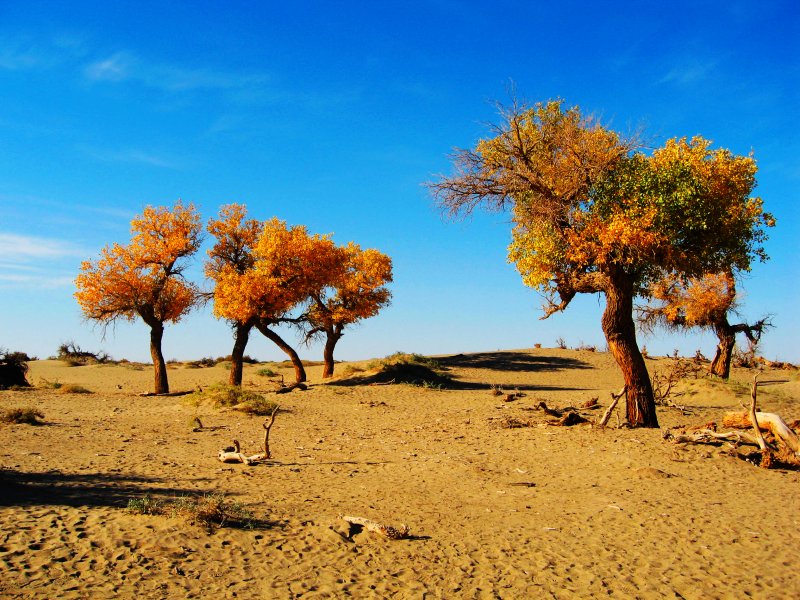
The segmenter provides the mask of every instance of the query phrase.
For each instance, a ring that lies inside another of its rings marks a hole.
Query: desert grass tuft
[[[64,383],[66,384],[61,384],[56,388],[59,394],[92,394],[92,391],[78,384],[74,384]]]
[[[210,532],[222,527],[245,528],[253,528],[256,522],[252,513],[246,509],[240,503],[228,501],[223,494],[208,494],[196,497],[185,496],[162,501],[147,494],[142,497],[129,500],[127,510],[133,514],[148,515],[161,515],[173,518],[180,518],[190,524],[200,526]]]
[[[186,397],[186,402],[198,406],[205,403],[209,403],[217,408],[232,408],[253,415],[270,415],[277,404],[268,400],[261,394],[224,383],[217,383],[201,391],[196,392]]]
[[[13,408],[5,410],[0,413],[0,422],[11,424],[18,424],[41,425],[44,423],[40,420],[44,418],[44,414],[36,408],[30,407],[24,408]]]

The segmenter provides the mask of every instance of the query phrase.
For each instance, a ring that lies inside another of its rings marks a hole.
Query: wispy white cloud
[[[108,150],[83,146],[79,149],[94,159],[106,162],[127,163],[135,163],[150,166],[169,169],[180,169],[181,165],[178,161],[169,159],[154,153],[132,148],[117,150]]]
[[[91,62],[84,69],[84,76],[91,81],[102,82],[119,82],[128,81],[169,92],[201,90],[240,90],[259,87],[268,83],[270,78],[262,73],[237,73],[204,69],[189,68],[175,65],[150,63],[142,60],[127,52],[117,52],[105,58]]]
[[[3,256],[4,261],[15,263],[19,261],[24,262],[34,260],[81,256],[86,255],[84,251],[69,242],[56,239],[0,232],[0,256]]]
[[[86,46],[82,37],[74,34],[64,33],[50,39],[43,39],[38,36],[26,36],[8,37],[0,40],[0,69],[16,71],[50,68],[82,56],[86,54]]]
[[[19,288],[20,287],[42,289],[47,289],[71,287],[74,285],[74,278],[67,276],[48,276],[44,274],[35,274],[27,275],[11,274],[0,272],[0,288],[7,287]]]
[[[717,65],[717,61],[710,61],[690,60],[675,66],[666,73],[657,83],[665,84],[691,85],[705,80],[715,69]]]

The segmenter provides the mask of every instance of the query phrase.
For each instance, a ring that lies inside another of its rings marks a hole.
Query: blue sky
[[[642,127],[655,146],[670,137],[700,134],[738,153],[754,152],[760,168],[758,193],[779,221],[766,246],[772,260],[755,266],[744,280],[742,316],[753,319],[771,312],[776,327],[761,342],[765,357],[799,362],[798,263],[800,136],[796,115],[800,102],[800,11],[794,2],[541,2],[436,0],[428,2],[130,2],[0,2],[0,345],[46,358],[68,339],[90,350],[104,349],[117,358],[147,359],[148,332],[140,322],[103,332],[83,320],[72,296],[78,265],[108,243],[128,240],[130,219],[148,205],[194,202],[207,220],[225,203],[242,201],[256,218],[278,218],[391,254],[395,265],[394,301],[381,315],[350,331],[338,345],[338,359],[369,358],[395,352],[448,353],[554,345],[559,336],[569,344],[604,345],[599,318],[604,300],[594,296],[580,298],[564,313],[540,322],[541,297],[525,287],[505,256],[510,230],[507,214],[480,214],[463,223],[442,220],[422,183],[448,170],[451,148],[472,146],[497,116],[493,102],[508,100],[512,80],[519,96],[533,102],[561,97],[624,131]],[[183,359],[230,353],[231,332],[205,309],[168,328],[164,341],[165,356]],[[653,353],[713,351],[712,335],[660,335],[639,341]],[[283,358],[261,335],[254,335],[247,353],[263,359]],[[304,358],[319,358],[320,349],[301,349]],[[201,281],[200,256],[191,276]]]

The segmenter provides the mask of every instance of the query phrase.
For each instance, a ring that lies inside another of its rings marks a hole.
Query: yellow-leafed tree
[[[75,282],[77,289],[75,296],[86,318],[107,325],[119,319],[132,321],[140,317],[150,328],[150,349],[154,367],[156,393],[169,393],[169,384],[162,349],[162,342],[165,323],[177,322],[197,304],[199,296],[197,287],[184,279],[183,274],[189,258],[197,252],[201,241],[201,227],[199,215],[192,204],[185,206],[179,201],[172,207],[148,207],[131,222],[132,240],[125,246],[117,244],[104,248],[98,261],[83,261]]]
[[[610,350],[619,365],[627,390],[627,421],[633,426],[658,427],[654,396],[647,369],[636,340],[633,306],[635,296],[647,293],[649,284],[666,271],[687,277],[728,270],[747,271],[753,259],[766,257],[762,248],[766,228],[775,222],[763,209],[761,199],[750,196],[755,186],[756,165],[752,157],[737,156],[726,150],[712,150],[708,141],[701,138],[671,140],[648,156],[637,150],[635,144],[574,108],[565,109],[559,100],[529,107],[515,105],[503,113],[503,120],[488,139],[479,140],[474,150],[460,150],[454,157],[455,173],[429,184],[441,207],[452,214],[466,213],[483,204],[495,209],[511,208],[514,225],[508,259],[516,264],[525,284],[543,291],[550,301],[544,316],[566,308],[577,293],[602,293],[607,301],[601,324]]]
[[[326,285],[312,292],[306,316],[308,326],[307,339],[324,334],[325,340],[323,353],[324,363],[323,378],[330,378],[334,371],[334,349],[344,332],[345,327],[367,318],[373,317],[390,302],[391,294],[385,284],[392,282],[392,262],[388,256],[374,249],[361,249],[359,245],[352,242],[345,246],[338,248],[336,263],[329,273],[328,281],[321,279]]]

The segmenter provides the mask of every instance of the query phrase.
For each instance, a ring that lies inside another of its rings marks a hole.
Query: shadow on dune
[[[576,359],[544,356],[534,356],[520,352],[495,352],[465,355],[461,354],[433,359],[437,367],[414,363],[388,364],[376,373],[353,376],[332,381],[327,385],[346,386],[369,385],[408,384],[446,390],[487,390],[494,387],[488,383],[460,380],[457,373],[451,371],[460,368],[487,369],[498,371],[517,372],[557,371],[571,369],[584,369],[593,368],[589,364]],[[586,390],[580,387],[539,385],[532,383],[525,385],[514,384],[502,386],[529,391],[568,390]]]
[[[472,354],[461,354],[443,357],[437,359],[442,366],[448,368],[464,368],[487,369],[498,371],[525,372],[548,371],[558,371],[568,369],[584,369],[593,368],[588,363],[572,358],[548,356],[538,356],[520,352],[487,352]]]
[[[142,497],[146,494],[158,497],[171,497],[203,494],[204,490],[193,489],[163,488],[157,485],[163,480],[148,477],[124,476],[102,473],[67,474],[56,471],[41,473],[31,473],[7,469],[0,469],[0,506],[62,505],[75,507],[80,506],[93,506],[126,507],[130,499]]]

